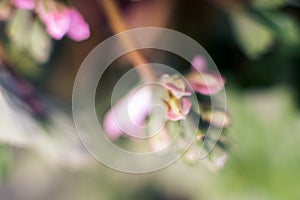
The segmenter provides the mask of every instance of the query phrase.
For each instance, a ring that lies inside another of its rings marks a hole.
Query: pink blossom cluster
[[[187,74],[186,77],[188,84],[180,77],[176,75],[164,75],[160,78],[159,82],[163,87],[166,92],[168,97],[162,100],[167,110],[166,116],[166,120],[174,121],[185,120],[192,107],[192,104],[188,97],[194,92],[204,95],[213,95],[218,93],[224,87],[225,81],[223,77],[217,73],[209,72],[207,68],[207,64],[205,58],[201,56],[196,56],[192,62],[192,69],[191,73]],[[152,105],[152,99],[154,92],[148,88],[140,91],[136,93],[131,102],[134,106],[128,106],[127,102],[128,96],[112,107],[112,109],[105,115],[103,123],[104,132],[112,139],[116,139],[123,135],[123,131],[136,132],[137,130],[134,124],[138,124],[141,125],[145,123],[150,111],[149,111]],[[130,118],[126,117],[121,118],[121,122],[120,122],[114,118],[113,111],[115,115],[124,115],[125,112],[129,112],[129,116],[135,116]],[[164,136],[163,138],[168,138]]]
[[[90,30],[89,26],[82,16],[78,10],[72,7],[67,7],[65,4],[51,0],[46,1],[38,0],[12,0],[13,4],[19,9],[34,10],[45,25],[47,31],[51,37],[57,40],[61,39],[66,35],[75,41],[81,41],[86,39],[90,37]]]
[[[209,72],[207,68],[207,64],[206,60],[203,56],[199,55],[197,57],[196,55],[192,61],[192,67],[193,71],[189,74],[186,77],[189,82],[191,85],[193,90],[203,95],[212,95],[216,94],[222,90],[224,86],[225,82],[225,80],[222,76],[215,72]]]
[[[186,86],[183,80],[178,76],[174,75],[175,76],[170,76],[166,74],[161,77],[161,82],[163,86],[164,86],[168,93],[168,99],[164,100],[165,103],[167,107],[167,117],[169,120],[176,121],[180,120],[185,119],[190,110],[192,105],[190,101],[186,96],[190,96],[191,94],[192,93],[186,90]]]

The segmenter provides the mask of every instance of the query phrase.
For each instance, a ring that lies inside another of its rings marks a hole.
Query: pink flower
[[[179,77],[175,75],[170,77],[169,75],[163,75],[161,79],[161,82],[163,86],[167,89],[168,93],[168,99],[164,101],[167,106],[167,116],[169,120],[176,121],[184,119],[189,112],[191,108],[191,103],[189,99],[183,97],[186,96],[190,96],[191,94],[190,92],[186,91],[186,87],[184,81]]]
[[[74,8],[67,8],[64,4],[52,1],[43,2],[39,3],[37,8],[37,12],[42,22],[45,24],[47,31],[52,38],[59,40],[67,34],[72,39],[76,41],[81,41],[87,39],[90,35],[90,30],[88,25],[85,21],[81,14]]]
[[[221,90],[223,89],[225,82],[224,78],[220,75],[213,73],[199,73],[193,72],[187,76],[187,78],[191,85],[193,90],[204,95],[212,95],[217,93]]]
[[[190,92],[186,91],[186,87],[184,82],[181,78],[176,75],[174,76],[170,76],[166,74],[161,77],[161,84],[170,91],[171,91],[173,95],[174,95],[178,98],[180,98],[184,96],[190,96],[191,94]]]
[[[191,64],[192,64],[192,68],[200,73],[201,72],[205,71],[207,68],[207,63],[204,57],[200,55],[198,55],[194,57]]]
[[[35,5],[35,4],[34,0],[13,0],[12,2],[16,7],[21,9],[30,10],[34,9]]]
[[[70,12],[71,12],[71,21],[70,28],[67,34],[72,39],[76,41],[81,41],[86,39],[89,38],[90,34],[90,31],[89,26],[86,22],[82,16],[77,10],[73,8]]]
[[[167,101],[165,101],[168,109],[167,114],[167,116],[169,120],[176,121],[180,120],[185,119],[190,110],[192,105],[190,101],[186,98],[177,99],[176,97],[172,96],[171,95]]]
[[[204,57],[200,55],[198,55],[193,58],[191,67],[195,70],[186,76],[193,90],[204,95],[213,95],[217,93],[222,89],[223,89],[225,83],[225,79],[220,75],[216,73],[208,72],[207,67],[207,63]]]
[[[130,135],[141,135],[144,131],[143,125],[144,125],[146,118],[149,114],[152,103],[152,92],[151,88],[147,87],[143,87],[134,92],[132,95],[128,95],[115,104],[108,112],[105,116],[103,122],[103,127],[104,131],[109,138],[114,139],[118,139],[122,134],[126,133]]]
[[[45,24],[47,31],[51,37],[58,40],[62,39],[62,38],[69,30],[71,22],[71,13],[67,7],[63,4],[59,3],[55,3],[54,1],[47,1],[46,3],[42,2],[38,4],[37,12],[42,22]]]
[[[146,117],[150,114],[150,110],[153,102],[152,99],[152,87],[143,87],[132,93],[126,96],[114,105],[107,113],[104,117],[103,124],[103,129],[109,138],[113,139],[117,139],[125,133],[132,136],[140,136],[145,133],[145,129],[144,125],[146,120]],[[160,81],[168,95],[168,98],[163,101],[167,107],[167,119],[174,121],[185,119],[190,110],[192,105],[189,99],[188,99],[183,96],[188,96],[192,94],[186,90],[185,82],[177,76],[163,75]]]

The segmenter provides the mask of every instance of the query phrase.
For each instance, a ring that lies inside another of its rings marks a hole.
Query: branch
[[[98,0],[99,5],[101,5],[106,15],[112,29],[115,34],[122,32],[127,30],[127,26],[121,13],[120,9],[116,3],[115,0]],[[143,65],[148,63],[140,51],[136,50],[128,54],[128,60],[136,67],[137,71],[141,77],[144,81],[155,81],[156,77],[154,72],[153,71],[150,66],[147,66],[143,68],[138,67],[139,65]],[[135,45],[133,39],[127,36],[126,36],[124,37],[120,37],[120,39],[125,48],[131,49],[135,49]]]

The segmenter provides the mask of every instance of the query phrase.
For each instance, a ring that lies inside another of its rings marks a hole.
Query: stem
[[[5,51],[3,46],[0,40],[0,62],[4,62],[5,60],[6,55],[5,57]]]
[[[103,7],[103,11],[104,11],[107,17],[111,27],[114,33],[119,33],[127,30],[127,27],[122,15],[120,9],[116,3],[115,0],[98,0],[99,4]],[[137,66],[142,65],[144,65],[148,63],[140,51],[137,50],[132,52],[127,55],[130,62],[136,67],[137,71],[141,77],[145,82],[151,81],[155,81],[156,77],[155,74],[151,68],[151,66],[147,65],[148,66],[141,68]],[[124,47],[130,49],[134,49],[135,45],[132,39],[132,38],[129,37],[125,35],[124,37],[120,37],[121,42],[123,43]]]

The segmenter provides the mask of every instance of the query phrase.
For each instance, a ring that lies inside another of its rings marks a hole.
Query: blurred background
[[[300,155],[298,151],[300,143],[300,2],[295,0],[115,0],[121,10],[123,19],[129,28],[152,26],[171,28],[192,37],[206,49],[226,79],[226,90],[229,113],[231,117],[231,125],[228,132],[234,146],[224,167],[215,173],[200,164],[190,165],[179,161],[169,167],[157,172],[140,175],[125,174],[108,168],[95,161],[85,150],[77,138],[71,116],[72,87],[77,72],[83,60],[92,49],[102,41],[115,34],[108,19],[101,0],[71,0],[67,2],[80,10],[90,27],[91,35],[86,41],[76,42],[68,38],[53,40],[38,34],[25,49],[23,43],[31,33],[27,32],[23,21],[14,20],[16,9],[6,6],[7,0],[0,0],[0,34],[2,50],[6,60],[1,57],[0,72],[0,199],[7,200],[59,200],[72,199],[76,200],[125,199],[199,200],[204,199],[260,199],[264,200],[289,199],[300,199]],[[124,59],[120,58],[106,73],[104,78],[110,90],[117,78],[129,69],[131,65]],[[181,60],[171,55],[158,58],[156,53],[145,51],[145,55],[150,59],[161,59],[183,72],[188,71],[189,65],[181,65]],[[99,101],[98,112],[103,113],[107,111],[109,102]],[[103,92],[96,95],[108,100],[109,94]],[[47,52],[38,50],[41,48],[51,49]]]

